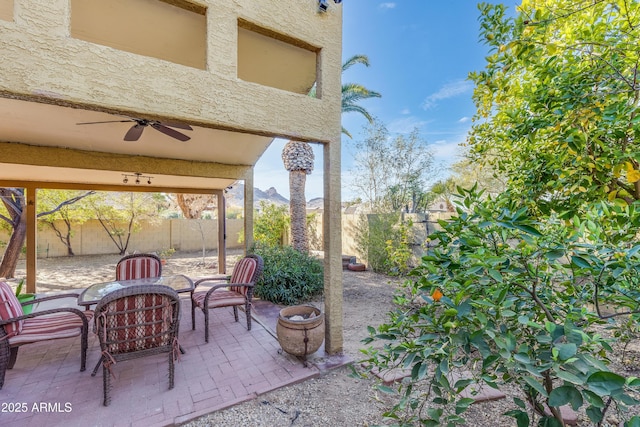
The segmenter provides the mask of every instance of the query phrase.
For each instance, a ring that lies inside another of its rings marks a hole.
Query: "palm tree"
[[[367,119],[371,123],[373,122],[373,118],[367,110],[357,103],[363,100],[376,97],[377,98],[381,97],[381,94],[370,90],[359,84],[355,83],[343,83],[342,87],[341,106],[341,112],[344,113],[354,112],[359,113]],[[370,64],[367,56],[363,55],[354,55],[345,62],[342,66],[342,72],[343,72],[355,64],[362,64],[368,67]],[[352,139],[352,135],[342,126],[342,133]]]
[[[308,253],[309,249],[307,228],[306,225],[306,203],[305,192],[306,176],[312,172],[314,164],[314,154],[310,145],[306,142],[294,141],[289,141],[285,146],[282,153],[282,157],[285,169],[289,171],[290,199],[291,236],[293,248],[301,252]]]
[[[283,149],[282,156],[285,168],[289,171],[290,193],[290,210],[292,245],[295,249],[306,253],[309,249],[306,222],[306,201],[305,192],[306,176],[313,171],[314,156],[312,148],[308,143],[299,141],[289,141]],[[374,119],[365,108],[357,104],[362,100],[381,96],[379,93],[372,91],[357,83],[343,83],[342,88],[341,113],[355,112],[360,113],[371,123]],[[368,67],[369,63],[368,57],[364,55],[354,55],[342,65],[342,72],[356,64],[362,64]],[[342,133],[352,139],[352,135],[342,126]],[[316,97],[315,86],[310,91],[309,96]]]

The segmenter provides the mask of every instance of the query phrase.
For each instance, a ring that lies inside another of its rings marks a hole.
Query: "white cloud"
[[[465,123],[469,121],[470,119],[470,118],[465,116],[465,117],[460,118],[458,121],[460,123]]]
[[[379,6],[379,8],[384,9],[392,9],[396,7],[396,3],[392,2],[384,2],[386,3],[381,3]]]
[[[422,120],[414,116],[410,116],[398,119],[391,122],[387,125],[387,129],[392,133],[407,134],[411,132],[416,128],[420,128],[429,122],[428,121]]]
[[[406,115],[410,114],[410,110],[407,108],[405,108],[401,110],[400,114],[405,115]]]
[[[427,110],[437,105],[438,101],[458,96],[472,90],[474,86],[472,82],[464,80],[458,80],[456,81],[447,83],[436,92],[428,96],[424,101],[422,105],[423,109]]]
[[[448,168],[452,164],[460,160],[460,157],[464,151],[464,147],[460,145],[465,143],[467,138],[467,131],[460,132],[445,140],[440,140],[430,146],[437,162],[445,163]]]

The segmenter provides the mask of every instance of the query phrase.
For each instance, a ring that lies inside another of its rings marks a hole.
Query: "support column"
[[[252,167],[248,174],[245,176],[244,183],[244,229],[245,255],[254,245],[253,225],[254,221],[254,168]]]
[[[343,294],[342,271],[341,202],[341,152],[340,141],[324,145],[323,157],[324,165],[323,169],[324,185],[323,237],[324,241],[324,280],[326,329],[325,330],[325,351],[330,354],[335,354],[343,351]]]
[[[25,190],[27,216],[26,221],[27,228],[26,229],[26,293],[36,293],[37,244],[37,240],[36,195],[36,188],[32,187],[26,187]]]
[[[223,191],[217,191],[216,193],[218,210],[218,266],[219,274],[226,274],[226,201]]]

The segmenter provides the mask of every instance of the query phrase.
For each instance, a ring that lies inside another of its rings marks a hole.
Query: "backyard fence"
[[[202,250],[203,246],[207,250],[218,250],[218,226],[216,220],[167,219],[150,222],[143,222],[139,230],[132,233],[128,247],[126,252],[159,252],[172,248],[178,251],[195,251]],[[74,226],[71,241],[71,246],[75,255],[98,255],[119,253],[118,249],[98,220],[91,220],[79,225]],[[41,224],[37,233],[37,251],[38,257],[52,257],[67,256],[67,249],[49,226]],[[244,224],[242,219],[226,219],[227,248],[233,249],[242,247],[240,240]],[[10,236],[8,232],[0,229],[0,252],[2,256]],[[64,225],[60,222],[59,226],[63,229]]]

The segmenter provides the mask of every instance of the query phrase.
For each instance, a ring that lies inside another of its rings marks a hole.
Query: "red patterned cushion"
[[[20,334],[9,340],[11,345],[22,344],[60,338],[74,337],[80,335],[83,324],[81,319],[77,314],[69,312],[60,312],[24,320],[24,328]],[[90,323],[93,316],[93,311],[82,311],[85,316]]]
[[[0,281],[0,319],[5,320],[21,316],[24,314],[22,307],[9,284],[3,281]],[[23,328],[24,320],[20,320],[6,325],[4,325],[5,330],[9,337],[20,334]]]
[[[239,261],[235,266],[231,277],[229,281],[229,285],[236,284],[244,284],[251,283],[254,275],[257,268],[257,263],[256,259],[247,257]],[[231,287],[230,289],[234,291],[246,294],[248,288],[244,287]]]
[[[169,345],[169,333],[172,323],[173,307],[170,300],[167,296],[156,294],[142,294],[116,299],[104,308],[105,318],[99,320],[98,334],[103,334],[103,339],[106,339],[106,350],[113,354],[124,353]]]
[[[130,258],[118,263],[116,270],[116,280],[127,280],[145,278],[156,277],[160,276],[160,265],[155,258],[140,256],[142,257]]]
[[[222,288],[216,290],[210,295],[208,303],[208,308],[222,307],[226,306],[245,305],[246,300],[243,294]],[[199,308],[204,308],[204,302],[207,292],[196,292],[193,296],[194,301]]]

